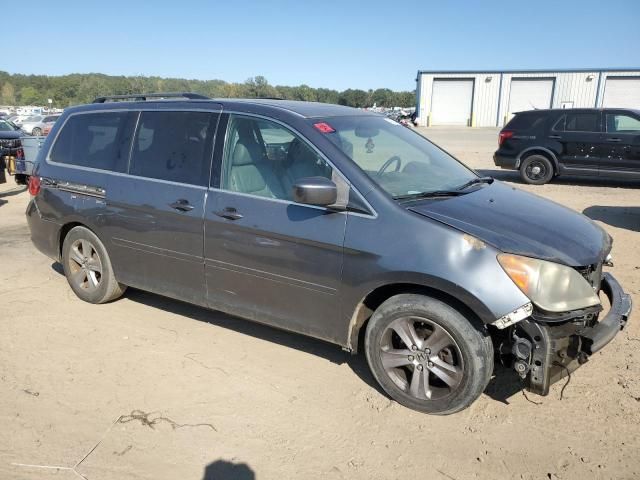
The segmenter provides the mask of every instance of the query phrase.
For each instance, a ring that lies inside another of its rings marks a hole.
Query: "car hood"
[[[552,261],[576,267],[591,265],[602,261],[610,249],[611,239],[605,231],[585,216],[556,203],[506,185],[497,180],[490,184],[464,195],[459,196],[425,200],[407,207],[410,211],[441,222],[478,238],[506,253],[510,253]]]
[[[23,132],[17,131],[0,131],[0,139],[15,139],[20,138],[23,134]]]

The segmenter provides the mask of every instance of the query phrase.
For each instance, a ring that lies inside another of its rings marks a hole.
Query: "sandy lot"
[[[457,415],[439,418],[422,415],[393,403],[377,389],[361,355],[353,357],[334,346],[138,291],[129,291],[122,300],[101,307],[83,303],[73,295],[58,267],[32,247],[24,217],[29,195],[11,182],[0,187],[0,479],[248,479],[321,478],[392,479],[396,478],[459,479],[477,478],[541,479],[640,478],[640,324],[638,307],[627,329],[570,378],[569,384],[555,385],[549,397],[526,396],[501,368],[483,396],[470,408]],[[640,306],[640,184],[592,180],[563,179],[542,187],[524,187],[513,172],[494,171],[491,157],[497,138],[496,129],[431,129],[423,132],[475,168],[583,212],[597,220],[614,237],[614,274]]]

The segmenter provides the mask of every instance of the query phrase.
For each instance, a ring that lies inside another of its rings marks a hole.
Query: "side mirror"
[[[335,183],[331,180],[324,177],[305,177],[297,180],[293,187],[293,200],[298,203],[322,206],[329,206],[337,203],[338,189]]]

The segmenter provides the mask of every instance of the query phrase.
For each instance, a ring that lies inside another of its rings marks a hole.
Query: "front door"
[[[575,112],[569,111],[561,116],[552,128],[549,134],[549,138],[561,144],[559,160],[563,172],[576,175],[597,175],[602,152],[601,147],[601,112]]]
[[[600,172],[602,176],[610,176],[636,178],[640,175],[640,116],[629,112],[617,111],[605,111],[605,131],[603,145],[604,154],[600,166]]]
[[[204,303],[203,221],[204,207],[211,166],[212,140],[219,114],[214,112],[174,111],[142,111],[135,136],[127,175],[115,177],[107,191],[106,198],[108,211],[106,228],[111,244],[110,250],[117,278],[125,284],[190,302]]]
[[[292,201],[292,187],[297,179],[314,176],[332,177],[335,173],[330,165],[304,140],[279,123],[248,116],[230,115],[223,158],[220,189],[210,189],[205,210],[205,263],[207,295],[210,306],[254,320],[329,340],[337,340],[335,324],[340,320],[338,298],[340,286],[343,255],[343,246],[347,214],[323,208],[299,204]]]

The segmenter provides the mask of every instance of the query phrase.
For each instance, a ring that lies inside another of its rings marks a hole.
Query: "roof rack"
[[[95,98],[92,103],[105,103],[108,101],[125,100],[130,99],[136,101],[145,101],[149,99],[160,98],[160,99],[167,98],[182,98],[191,99],[208,100],[211,98],[197,93],[183,92],[166,92],[164,93],[152,93],[132,94],[120,95],[104,96]]]

